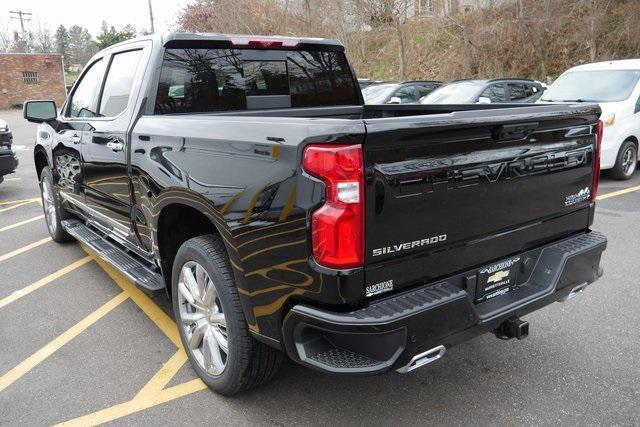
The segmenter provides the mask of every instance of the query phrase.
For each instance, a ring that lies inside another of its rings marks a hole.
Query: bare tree
[[[4,52],[8,52],[11,46],[12,42],[12,36],[10,30],[9,32],[8,24],[4,22],[0,22],[0,53]]]
[[[607,11],[610,7],[612,2],[611,0],[582,0],[580,6],[584,7],[588,12],[588,44],[591,63],[595,61],[598,55],[598,41],[602,27]]]
[[[421,10],[419,0],[193,0],[179,18],[182,29],[196,31],[329,37],[341,39],[358,75],[381,79],[397,79],[416,78],[445,80],[468,77],[499,77],[503,76],[543,78],[556,76],[569,67],[590,60],[632,57],[640,57],[640,0],[519,0],[501,1],[477,0],[472,11],[458,10],[459,0],[433,0],[434,14],[414,13]]]
[[[37,30],[33,36],[32,48],[34,52],[39,53],[51,53],[55,51],[55,47],[54,40],[49,29],[43,27],[39,24]]]
[[[540,67],[542,76],[546,79],[548,72],[547,68],[548,54],[548,45],[551,39],[551,18],[552,6],[553,0],[544,0],[545,11],[543,25],[543,31],[540,43],[539,42],[540,58]]]
[[[394,32],[398,46],[398,78],[404,81],[406,74],[406,38],[404,30],[404,26],[408,19],[410,0],[355,0],[355,5],[357,9],[361,11],[364,22],[374,27],[387,27]]]

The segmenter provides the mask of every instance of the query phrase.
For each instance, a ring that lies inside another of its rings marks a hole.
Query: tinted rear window
[[[359,104],[355,86],[346,58],[342,52],[310,51],[297,51],[277,52],[271,56],[282,58],[278,60],[270,59],[269,51],[261,51],[260,55],[266,59],[255,60],[255,52],[246,54],[240,49],[166,49],[159,82],[155,108],[156,114],[242,110],[255,105],[272,108],[347,105]],[[258,104],[250,102],[257,97],[262,101]]]

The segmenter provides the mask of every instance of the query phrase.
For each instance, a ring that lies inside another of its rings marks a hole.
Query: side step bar
[[[144,290],[151,293],[165,289],[164,281],[160,273],[155,271],[148,267],[141,261],[130,255],[123,249],[117,246],[95,231],[86,226],[80,221],[76,219],[62,220],[62,227],[71,235],[79,241],[85,244],[98,254],[99,256]]]

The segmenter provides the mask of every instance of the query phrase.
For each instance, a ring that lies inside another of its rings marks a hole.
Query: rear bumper
[[[283,337],[286,350],[290,357],[300,363],[323,371],[340,374],[370,375],[404,367],[416,355],[440,346],[449,347],[495,329],[508,318],[522,316],[554,302],[567,298],[574,289],[581,289],[601,277],[600,258],[606,247],[606,238],[598,232],[588,232],[519,255],[523,260],[520,273],[527,279],[511,292],[480,303],[474,304],[476,269],[389,298],[371,303],[368,307],[346,313],[332,312],[303,305],[294,305],[283,322]]]
[[[0,177],[7,174],[12,173],[16,169],[18,165],[18,161],[13,151],[9,149],[4,149],[0,148]]]
[[[5,131],[0,131],[0,145],[6,145],[7,143],[10,145],[12,144],[13,140],[12,132],[9,130]]]
[[[603,136],[603,140],[601,148],[601,169],[604,170],[613,168],[615,165],[619,150],[621,146],[623,141],[618,141],[613,138],[617,138],[617,135],[606,135],[608,128],[605,132],[605,136]]]

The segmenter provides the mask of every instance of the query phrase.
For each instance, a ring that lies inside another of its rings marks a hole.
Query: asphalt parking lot
[[[367,378],[346,378],[329,376],[286,362],[273,382],[234,398],[223,398],[207,390],[186,361],[166,297],[150,298],[78,244],[58,245],[49,240],[42,214],[32,155],[35,126],[22,120],[20,111],[0,111],[14,132],[14,143],[20,159],[19,170],[0,184],[0,425],[36,425],[64,423],[83,425],[100,423],[172,425],[185,424],[244,425],[383,425],[445,424],[450,425],[525,424],[640,425],[640,292],[637,269],[640,264],[640,172],[632,181],[618,182],[603,176],[595,228],[605,233],[610,241],[603,260],[604,277],[580,296],[564,304],[553,304],[525,318],[532,324],[529,338],[523,341],[501,341],[488,334],[451,349],[442,361],[404,376],[396,373]]]

